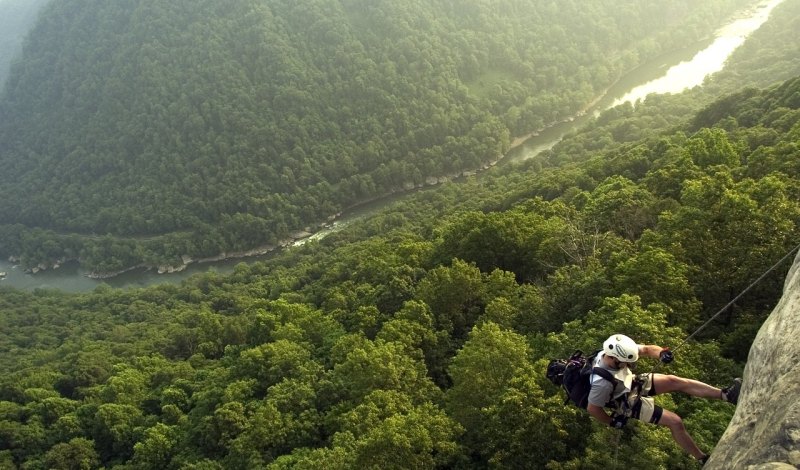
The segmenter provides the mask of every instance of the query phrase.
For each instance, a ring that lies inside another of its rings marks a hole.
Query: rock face
[[[742,390],[735,414],[704,469],[720,469],[775,470],[800,468],[800,255],[798,255],[787,276],[782,297],[774,310],[760,329],[750,351],[744,373]]]

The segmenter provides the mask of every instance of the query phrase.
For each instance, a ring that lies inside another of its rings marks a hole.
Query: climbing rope
[[[794,252],[800,249],[800,243],[798,245],[789,250],[786,254],[759,277],[748,286],[698,328],[674,348],[670,348],[673,352],[681,347],[705,328],[730,307],[739,299],[755,286],[758,284],[768,275],[784,262]],[[659,361],[650,373],[650,374],[654,374],[663,363]]]
[[[673,351],[677,350],[684,345],[712,322],[730,307],[739,299],[760,282],[768,275],[784,262],[794,252],[800,249],[800,243],[790,250],[779,260],[723,307],[675,347],[670,349]],[[615,436],[614,451],[613,469],[617,470],[619,445],[620,435],[618,431]],[[649,374],[652,376],[664,363],[659,361]],[[641,385],[637,396],[637,400],[641,400]]]

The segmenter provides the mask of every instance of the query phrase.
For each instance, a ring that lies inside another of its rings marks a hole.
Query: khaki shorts
[[[634,388],[629,395],[628,400],[628,410],[630,410],[630,417],[645,422],[656,424],[659,422],[663,413],[663,409],[659,406],[655,405],[653,397],[656,393],[652,381],[652,374],[644,374],[636,377],[636,381],[642,381],[641,393],[640,397],[638,393],[638,387],[634,386]]]

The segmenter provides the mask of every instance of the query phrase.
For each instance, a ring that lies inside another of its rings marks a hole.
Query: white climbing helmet
[[[629,363],[635,362],[638,360],[639,350],[638,345],[629,337],[621,334],[617,334],[609,337],[604,343],[604,354],[617,358],[619,361]]]

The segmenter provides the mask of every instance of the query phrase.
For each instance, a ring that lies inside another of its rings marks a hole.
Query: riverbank
[[[158,274],[172,274],[185,271],[188,267],[194,264],[215,263],[223,261],[266,255],[280,248],[286,248],[315,234],[307,231],[298,231],[290,235],[290,238],[282,241],[277,245],[268,244],[256,247],[248,250],[231,252],[224,252],[211,257],[199,258],[196,259],[186,255],[181,256],[181,263],[174,265],[164,264],[154,265],[142,263],[135,266],[128,267],[118,271],[108,272],[102,272],[92,271],[84,275],[90,279],[103,280],[111,279],[117,276],[136,270],[154,271]]]
[[[78,267],[78,260],[58,270],[50,269],[40,270],[35,281],[31,275],[21,276],[22,271],[0,261],[0,271],[8,271],[9,278],[3,284],[32,290],[39,287],[66,289],[67,285],[82,284],[74,290],[86,291],[92,289],[102,281],[114,287],[144,286],[153,284],[177,282],[195,273],[205,272],[210,269],[231,272],[240,259],[271,255],[279,250],[321,238],[334,231],[377,210],[410,193],[444,183],[475,175],[501,162],[505,164],[527,159],[556,144],[568,133],[580,127],[597,113],[612,106],[611,98],[624,95],[633,88],[663,75],[665,70],[690,59],[697,53],[697,49],[691,51],[687,47],[685,58],[670,54],[636,68],[629,74],[624,74],[600,95],[591,100],[572,116],[526,134],[512,139],[508,150],[491,162],[484,164],[478,169],[461,171],[441,176],[430,176],[418,183],[398,183],[398,188],[383,195],[348,207],[340,213],[330,217],[327,222],[307,231],[303,237],[286,240],[275,246],[267,245],[240,252],[224,252],[212,257],[193,259],[187,256],[172,265],[137,265],[115,272],[96,272],[88,273]],[[771,6],[782,0],[772,0]],[[765,10],[769,7],[765,6],[756,9]],[[82,277],[83,283],[74,277]]]
[[[521,146],[531,139],[540,135],[555,127],[572,122],[577,118],[585,115],[605,97],[611,86],[605,89],[603,94],[599,95],[594,98],[573,115],[513,139],[505,153],[499,155],[494,159],[484,163],[479,167],[446,174],[438,176],[426,176],[423,183],[407,183],[385,194],[371,198],[345,208],[340,212],[327,218],[325,222],[317,223],[318,231],[308,226],[303,230],[292,233],[289,239],[284,240],[275,245],[263,245],[249,250],[236,252],[224,252],[212,257],[195,259],[187,255],[181,256],[181,264],[171,265],[155,265],[141,264],[112,272],[91,272],[85,275],[91,279],[106,280],[139,269],[154,271],[160,274],[172,274],[185,271],[188,267],[194,264],[204,264],[262,256],[272,253],[276,250],[289,248],[300,244],[312,238],[319,239],[321,234],[332,229],[337,221],[344,216],[361,207],[377,203],[382,201],[412,193],[418,190],[473,176],[491,169],[508,157],[509,153]]]
[[[111,271],[90,271],[83,274],[87,278],[99,281],[107,281],[134,271],[153,272],[159,275],[167,275],[181,273],[193,265],[209,264],[268,255],[280,249],[285,249],[313,238],[319,239],[334,227],[338,221],[362,207],[399,197],[424,189],[476,175],[481,172],[487,171],[508,158],[509,154],[531,140],[559,127],[573,123],[576,119],[584,117],[606,97],[608,93],[620,80],[618,79],[601,94],[595,97],[574,114],[570,116],[515,138],[511,141],[506,152],[474,169],[468,169],[443,175],[426,177],[422,183],[406,183],[385,194],[365,200],[347,207],[340,212],[328,217],[325,222],[319,222],[313,227],[309,226],[290,234],[288,238],[281,241],[276,245],[270,244],[259,246],[243,251],[223,252],[214,256],[202,258],[194,258],[188,255],[181,256],[180,264],[154,264],[142,263]],[[38,274],[57,269],[62,265],[69,262],[81,263],[80,259],[60,259],[49,264],[40,263],[35,267],[24,270],[28,274]],[[558,141],[564,133],[559,133],[548,146]],[[8,261],[20,262],[18,258],[11,256]]]
[[[313,238],[318,239],[334,228],[337,222],[363,207],[406,195],[417,191],[460,179],[475,176],[479,173],[490,169],[508,158],[509,154],[531,140],[561,126],[568,125],[585,116],[606,97],[608,93],[620,80],[620,78],[600,95],[595,97],[573,115],[515,138],[510,143],[506,152],[474,169],[469,169],[438,176],[427,176],[422,184],[406,183],[385,194],[349,206],[315,225],[316,229],[310,226],[290,234],[288,238],[277,243],[258,246],[248,250],[221,253],[214,256],[202,258],[194,258],[188,255],[181,256],[180,264],[155,264],[141,263],[112,271],[90,271],[83,274],[87,278],[99,281],[107,281],[134,271],[153,272],[159,275],[167,275],[185,272],[192,265],[209,264],[268,255],[280,249],[285,249]],[[69,262],[81,263],[80,259],[59,259],[50,264],[40,263],[35,267],[24,270],[26,274],[38,274],[54,270]],[[550,146],[562,138],[563,133],[558,133],[546,146]],[[18,257],[11,256],[8,261],[19,263]]]

